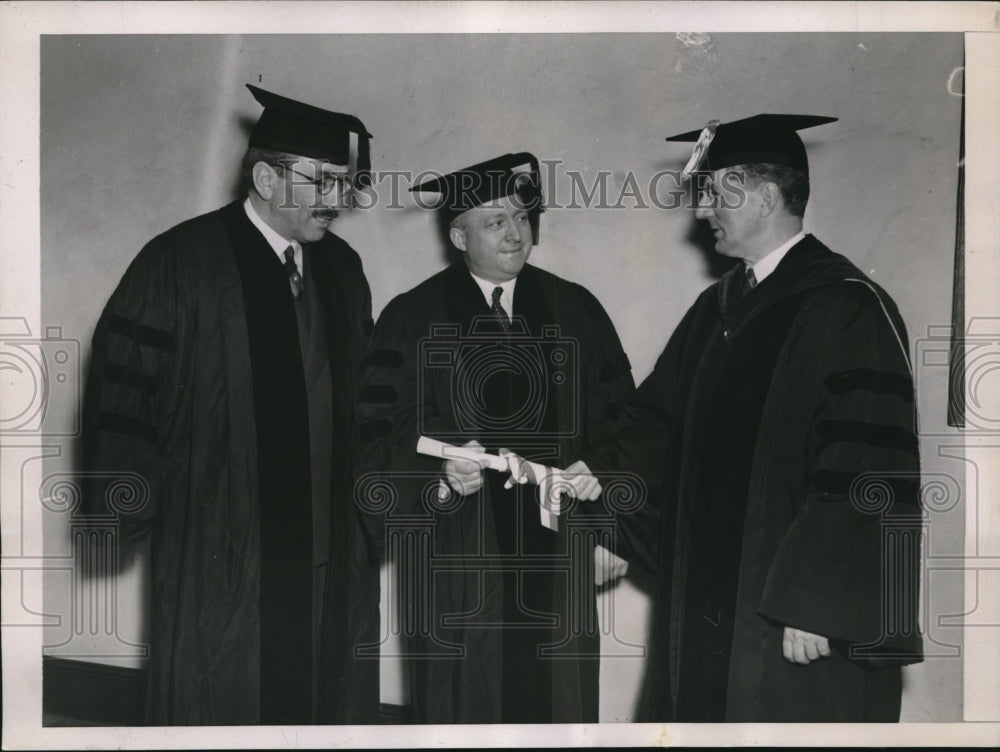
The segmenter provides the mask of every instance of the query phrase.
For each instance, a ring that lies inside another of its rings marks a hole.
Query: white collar
[[[300,244],[295,241],[291,241],[284,238],[272,228],[261,218],[248,196],[244,203],[244,209],[250,221],[260,232],[278,256],[280,261],[284,264],[284,252],[289,245],[293,246],[296,263],[301,272],[302,266],[301,262],[302,250]]]
[[[483,279],[477,276],[470,271],[470,275],[482,291],[487,303],[492,307],[493,295],[493,291],[496,287],[500,287],[504,290],[501,296],[501,304],[509,316],[512,316],[512,309],[514,289],[517,281],[516,277],[503,283],[497,284]]]
[[[752,265],[747,265],[746,268],[753,270],[755,279],[758,284],[773,272],[790,249],[799,242],[804,239],[805,233],[801,231],[776,249],[765,256]]]

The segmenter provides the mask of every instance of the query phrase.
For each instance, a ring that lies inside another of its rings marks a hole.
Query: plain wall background
[[[215,208],[238,196],[238,163],[259,108],[243,85],[251,83],[316,105],[358,115],[373,134],[375,170],[448,171],[507,152],[527,150],[561,164],[549,186],[549,203],[567,204],[572,195],[568,170],[578,171],[588,188],[606,171],[609,203],[614,205],[630,174],[648,205],[650,180],[659,170],[682,168],[689,149],[663,142],[664,136],[761,112],[789,112],[838,116],[841,121],[803,133],[810,156],[813,189],[805,228],[856,263],[894,297],[907,324],[916,363],[925,476],[964,479],[960,434],[945,425],[947,370],[938,359],[922,357],[929,328],[950,325],[961,101],[954,72],[963,63],[963,39],[959,34],[756,34],[679,37],[672,34],[253,36],[44,36],[41,51],[41,119],[42,323],[82,342],[83,361],[99,313],[126,266],[145,242],[183,219]],[[691,211],[644,208],[626,197],[619,208],[553,209],[546,213],[532,262],[589,287],[614,320],[639,381],[648,373],[673,328],[718,266],[702,248]],[[412,205],[403,180],[398,209],[387,209],[386,183],[377,184],[378,206],[340,217],[334,228],[362,254],[377,313],[388,300],[443,267],[445,256],[432,215]],[[962,670],[951,646],[961,645],[961,627],[939,622],[939,616],[963,613],[961,572],[925,575],[925,627],[930,658],[905,672],[904,720],[961,720]],[[648,602],[640,590],[627,581],[602,597],[606,652],[623,655],[602,664],[602,721],[631,719],[642,673],[637,646],[645,641]],[[72,634],[69,618],[47,635],[48,653],[137,666],[133,644],[143,642],[141,561],[128,563],[117,583],[117,635]],[[931,510],[925,551],[935,556],[963,554],[963,505],[940,503]],[[67,514],[45,512],[46,555],[70,554]],[[45,612],[70,614],[70,578],[53,574],[46,583]],[[383,700],[404,701],[396,662],[385,659]],[[45,460],[45,473],[72,472],[75,445],[67,438],[60,456]],[[46,420],[71,422],[69,409]]]

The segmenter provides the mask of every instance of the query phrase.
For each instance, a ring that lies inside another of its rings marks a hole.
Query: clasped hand
[[[444,498],[450,495],[449,488],[460,495],[470,495],[479,491],[483,483],[483,470],[487,464],[461,459],[447,459],[442,464],[442,471],[446,485],[442,484],[439,489],[439,497]],[[471,440],[461,448],[485,453],[485,449],[477,440]]]
[[[802,630],[786,626],[783,631],[782,650],[784,658],[790,662],[804,665],[823,657],[828,657],[830,653],[829,641],[826,637]]]
[[[474,494],[483,487],[483,471],[488,464],[485,458],[482,462],[466,459],[447,459],[441,464],[444,481],[440,488],[440,494],[444,499],[452,491],[464,496]],[[583,461],[578,460],[559,473],[558,491],[585,501],[594,501],[599,497],[602,490],[600,484]],[[516,484],[532,483],[539,484],[546,479],[537,476],[533,466],[518,455],[505,449],[500,449],[498,454],[506,460],[509,476],[505,484],[509,488]],[[485,449],[477,440],[471,440],[461,447],[467,450],[485,453]]]

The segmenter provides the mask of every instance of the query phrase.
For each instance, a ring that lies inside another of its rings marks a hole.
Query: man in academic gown
[[[357,118],[316,108],[249,86],[264,110],[253,131],[243,165],[250,195],[218,210],[184,222],[150,241],[133,261],[108,302],[96,328],[85,404],[84,469],[94,480],[87,492],[85,512],[116,517],[123,537],[147,537],[150,549],[149,682],[146,719],[152,725],[339,723],[374,723],[378,707],[378,661],[356,661],[353,648],[378,638],[378,570],[355,509],[349,452],[358,370],[372,326],[369,288],[358,253],[328,229],[353,183],[364,184],[370,168],[367,130]],[[130,504],[120,498],[122,478],[136,486]]]
[[[629,556],[658,575],[644,705],[645,721],[897,721],[900,709],[901,665],[921,660],[917,627],[920,509],[916,419],[906,333],[895,305],[887,294],[846,259],[801,230],[809,189],[807,155],[796,129],[832,122],[833,118],[763,115],[667,139],[698,142],[687,170],[697,170],[703,189],[696,216],[710,224],[717,252],[742,260],[697,298],[625,412],[620,434],[600,448],[583,453],[584,465],[598,476],[580,487],[581,498],[596,498],[602,471],[638,470],[659,493],[660,525],[639,527],[622,518],[619,537]]]
[[[370,520],[375,535],[384,537],[401,570],[400,617],[407,640],[413,721],[422,723],[597,722],[598,705],[599,634],[596,622],[594,552],[607,518],[590,520],[570,510],[553,530],[542,524],[537,486],[510,484],[503,473],[484,471],[478,463],[418,456],[416,448],[419,435],[482,451],[512,450],[528,460],[559,467],[612,430],[621,404],[634,388],[630,367],[612,323],[598,301],[586,289],[526,263],[535,244],[542,203],[537,160],[527,153],[505,155],[417,186],[411,190],[439,192],[451,239],[462,259],[391,301],[380,316],[364,371],[358,409],[361,437],[359,448],[360,498],[371,479]],[[377,503],[388,494],[395,499],[395,506]]]

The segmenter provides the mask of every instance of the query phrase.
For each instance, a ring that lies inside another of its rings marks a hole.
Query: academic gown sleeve
[[[624,406],[634,393],[635,389],[630,362],[622,346],[616,330],[609,316],[594,296],[584,290],[584,310],[586,317],[586,331],[591,333],[593,353],[584,384],[586,399],[586,422],[585,429],[586,445],[591,448],[618,431]]]
[[[86,515],[116,515],[127,531],[148,521],[156,511],[160,498],[160,445],[166,413],[170,411],[171,391],[184,386],[173,383],[178,335],[178,296],[173,258],[163,243],[155,239],[136,257],[108,301],[95,329],[84,406],[83,441],[83,465],[87,482],[82,505]]]
[[[435,491],[442,461],[416,453],[416,444],[421,431],[434,436],[434,427],[441,424],[441,418],[432,400],[420,405],[421,391],[417,319],[425,318],[402,296],[392,300],[382,313],[375,327],[367,354],[363,362],[357,405],[357,440],[355,444],[354,461],[358,479],[357,500],[372,539],[381,554],[384,544],[384,516],[389,510],[405,513],[414,511],[424,492]]]
[[[580,385],[584,399],[582,403],[584,420],[582,436],[566,453],[564,458],[568,464],[585,455],[619,430],[625,406],[636,391],[630,362],[622,346],[616,330],[609,316],[596,298],[582,287],[574,286],[578,289],[581,303],[578,322],[581,326],[581,342],[586,342],[587,361]],[[611,486],[603,498],[605,514],[618,519],[640,513],[646,498],[643,482],[633,473],[617,472],[603,480]],[[602,543],[608,548],[618,548],[617,534],[616,541]]]
[[[767,576],[759,611],[772,620],[828,637],[837,645],[870,644],[870,649],[851,657],[866,657],[870,668],[889,660],[902,664],[920,660],[917,615],[919,564],[919,462],[913,387],[909,366],[906,333],[891,301],[864,283],[848,282],[827,288],[816,300],[814,310],[823,312],[814,334],[809,337],[816,395],[805,448],[807,489],[796,515],[781,542]]]
[[[653,577],[658,574],[665,488],[664,481],[671,432],[675,423],[676,403],[686,346],[693,324],[695,307],[691,308],[673,333],[651,372],[626,402],[611,434],[584,452],[583,459],[603,483],[613,478],[615,473],[629,472],[638,474],[645,486],[645,501],[634,514],[618,516],[616,535],[620,554]]]

